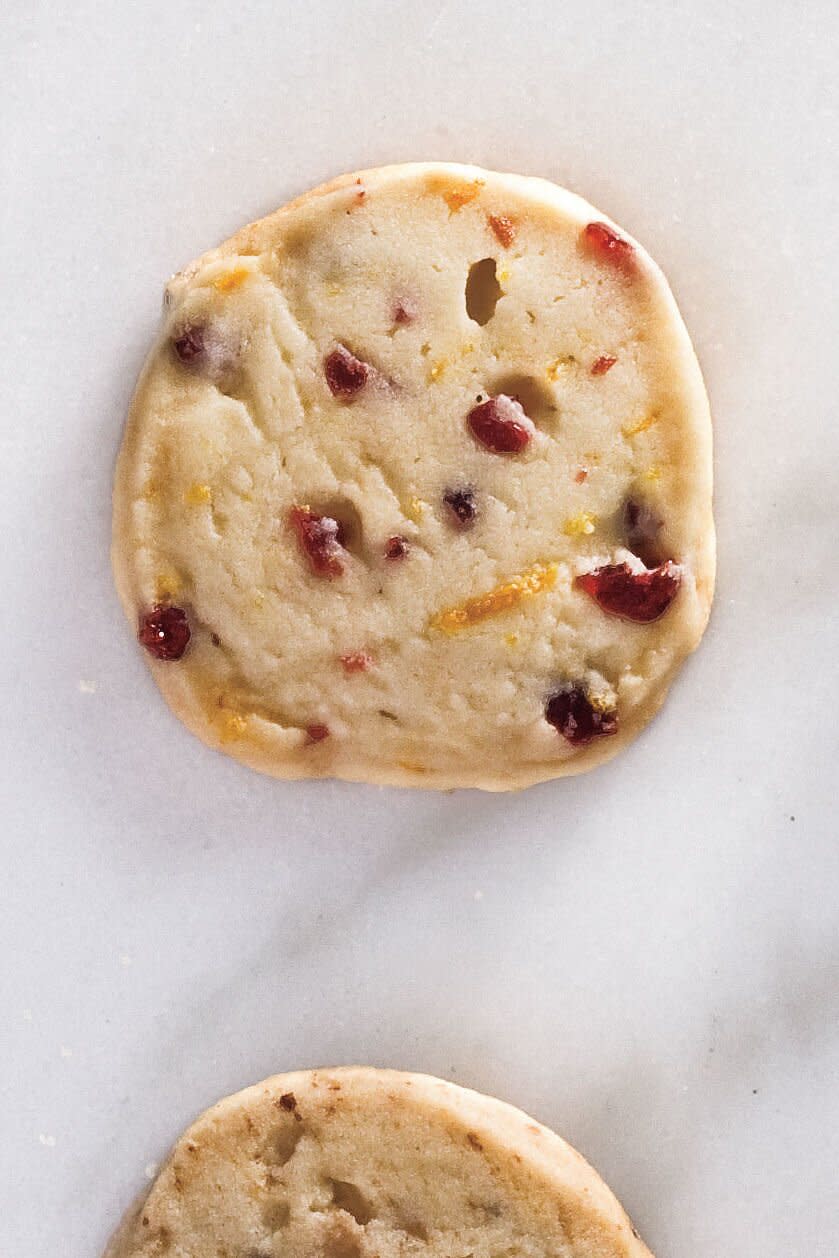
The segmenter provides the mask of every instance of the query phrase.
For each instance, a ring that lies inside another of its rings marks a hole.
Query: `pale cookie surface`
[[[133,1209],[110,1244],[105,1258],[380,1258],[636,1258],[651,1258],[618,1202],[590,1166],[559,1137],[507,1104],[430,1077],[358,1067],[279,1075],[224,1100],[203,1114],[179,1140],[143,1203]]]
[[[657,710],[680,663],[698,643],[708,617],[714,578],[710,416],[699,368],[666,281],[644,251],[582,200],[544,181],[456,166],[423,164],[384,168],[335,180],[239,233],[170,281],[162,332],[137,388],[118,466],[115,490],[114,566],[123,603],[169,704],[201,738],[256,768],[282,777],[333,776],[383,783],[506,789],[588,769],[626,745]]]

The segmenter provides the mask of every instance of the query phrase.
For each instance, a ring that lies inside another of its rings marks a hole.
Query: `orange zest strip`
[[[241,267],[235,267],[217,276],[212,282],[213,287],[220,293],[228,293],[233,291],[241,285],[250,276],[251,272],[249,268]]]
[[[523,600],[553,587],[556,581],[558,569],[556,564],[537,563],[524,572],[499,585],[487,593],[469,599],[460,605],[448,608],[434,615],[429,622],[430,627],[451,634],[517,607]]]
[[[651,413],[638,421],[625,425],[622,430],[624,437],[631,437],[646,431],[656,423],[659,417],[655,414]]]
[[[443,193],[443,198],[452,214],[456,213],[466,205],[475,200],[479,195],[484,184],[484,180],[476,180],[470,183]]]

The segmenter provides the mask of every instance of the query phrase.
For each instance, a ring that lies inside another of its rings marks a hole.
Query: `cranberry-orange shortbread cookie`
[[[362,1067],[281,1074],[224,1100],[203,1114],[179,1139],[144,1201],[129,1214],[107,1251],[107,1258],[364,1258],[621,1258],[651,1258],[620,1205],[590,1166],[558,1136],[507,1104],[431,1077]]]
[[[177,714],[206,742],[262,771],[282,777],[331,776],[390,784],[507,789],[591,768],[626,745],[656,712],[679,665],[699,641],[708,617],[714,580],[710,414],[696,357],[666,281],[640,246],[581,199],[545,181],[446,164],[413,164],[346,175],[244,229],[169,282],[162,329],[133,401],[116,477],[114,562],[119,592],[163,693]]]

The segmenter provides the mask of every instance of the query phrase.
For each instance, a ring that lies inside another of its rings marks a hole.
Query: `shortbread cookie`
[[[162,330],[134,398],[116,478],[114,562],[120,593],[164,696],[203,740],[260,770],[283,777],[332,776],[396,784],[513,788],[593,767],[632,740],[659,707],[678,666],[699,641],[709,613],[714,575],[710,412],[694,352],[663,275],[639,246],[585,202],[545,181],[453,165],[394,166],[338,179],[240,232],[169,282]]]
[[[108,1248],[107,1258],[344,1258],[607,1258],[650,1258],[649,1252],[611,1192],[587,1163],[559,1137],[507,1104],[427,1076],[360,1068],[282,1074],[222,1101],[200,1117],[178,1141],[144,1202],[132,1211]]]

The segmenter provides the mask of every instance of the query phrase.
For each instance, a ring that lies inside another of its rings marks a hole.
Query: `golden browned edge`
[[[409,770],[397,765],[383,767],[375,763],[329,766],[317,746],[308,749],[306,763],[286,762],[245,738],[224,742],[207,718],[207,714],[180,671],[150,658],[148,662],[160,690],[173,712],[201,741],[263,774],[286,780],[329,777],[378,785],[444,790],[474,788],[497,792],[522,789],[545,781],[586,772],[610,760],[634,739],[662,707],[670,686],[683,661],[699,644],[710,614],[715,582],[716,549],[712,502],[712,423],[708,398],[694,348],[666,278],[640,243],[584,199],[542,178],[492,172],[479,167],[449,163],[426,162],[399,164],[344,174],[309,191],[269,215],[251,223],[174,275],[166,287],[176,296],[206,264],[229,256],[257,254],[268,248],[283,219],[311,201],[335,193],[361,180],[367,189],[395,180],[447,179],[457,184],[478,179],[505,184],[517,195],[531,199],[535,213],[541,210],[549,219],[557,212],[583,226],[594,219],[607,222],[633,243],[650,282],[650,293],[664,326],[670,330],[670,359],[677,369],[683,396],[683,424],[697,448],[697,475],[706,481],[707,513],[694,538],[694,570],[701,611],[693,637],[644,706],[613,736],[593,742],[566,761],[525,764],[507,775]],[[130,496],[124,491],[125,469],[130,467],[136,417],[133,402],[115,471],[112,561],[116,586],[130,624],[136,629],[137,605],[127,556],[131,549],[124,539],[130,527]],[[140,380],[157,352],[154,346],[147,359]]]
[[[283,1094],[293,1093],[301,1110],[326,1092],[334,1104],[335,1084],[355,1099],[373,1094],[379,1105],[409,1103],[420,1111],[434,1111],[447,1119],[453,1129],[476,1139],[486,1159],[507,1165],[521,1163],[538,1176],[547,1192],[556,1194],[562,1222],[573,1233],[568,1205],[585,1224],[586,1252],[601,1258],[653,1258],[619,1201],[591,1165],[561,1137],[510,1104],[429,1075],[357,1066],[280,1073],[223,1099],[200,1115],[175,1143],[159,1176],[188,1140],[200,1145],[203,1129],[259,1105],[276,1103]],[[154,1184],[126,1212],[106,1249],[104,1258],[130,1258],[134,1227]]]

